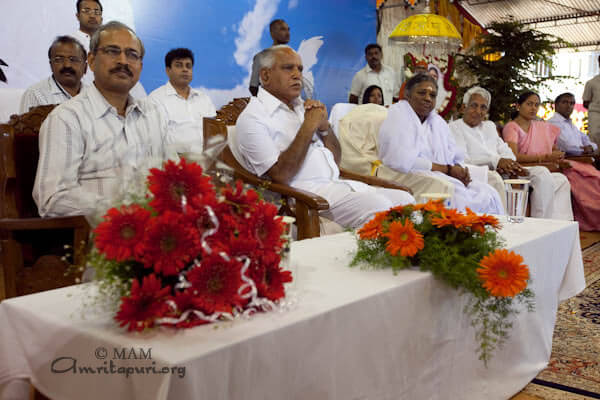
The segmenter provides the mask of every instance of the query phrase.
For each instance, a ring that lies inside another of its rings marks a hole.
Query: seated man
[[[53,104],[60,104],[78,94],[83,86],[81,80],[87,69],[86,52],[83,46],[75,39],[69,36],[59,36],[53,42],[48,51],[48,56],[52,74],[50,77],[46,78],[27,89],[23,94],[21,99],[19,112],[22,113],[28,112],[31,107]]]
[[[144,54],[143,44],[133,31],[124,24],[113,21],[99,28],[92,37],[88,59],[89,65],[95,76],[94,84],[88,87],[78,96],[62,104],[52,111],[41,127],[39,137],[40,157],[33,192],[33,196],[41,216],[61,216],[79,214],[92,214],[103,200],[108,200],[116,191],[120,174],[123,168],[139,166],[143,159],[150,158],[166,159],[164,142],[167,132],[167,121],[151,101],[134,99],[128,94],[139,78]]]
[[[555,113],[548,121],[560,128],[560,135],[557,140],[557,147],[568,155],[581,155],[598,156],[598,145],[592,142],[589,137],[578,129],[569,118],[574,109],[575,101],[575,96],[571,93],[566,92],[559,95],[555,101]]]
[[[216,117],[216,110],[210,98],[203,91],[189,87],[193,77],[194,56],[190,49],[178,48],[167,52],[165,59],[166,71],[169,81],[164,85],[154,90],[148,97],[154,101],[163,109],[168,118],[170,130],[173,134],[168,137],[168,144],[174,145],[178,152],[191,151],[201,153],[203,148],[203,117]]]
[[[323,104],[314,100],[301,101],[300,95],[302,88],[302,62],[298,54],[287,45],[279,45],[265,50],[260,59],[260,71],[261,87],[238,118],[232,152],[239,155],[238,161],[247,169],[258,176],[267,175],[274,181],[312,192],[324,197],[329,203],[330,207],[323,215],[346,227],[359,227],[372,218],[376,212],[386,210],[393,206],[406,204],[414,201],[411,195],[405,191],[377,188],[359,182],[340,179],[337,163],[340,157],[339,144],[327,120],[327,110]]]
[[[457,145],[465,154],[465,161],[471,164],[488,166],[490,170],[488,180],[498,191],[505,201],[505,192],[504,185],[501,175],[508,176],[528,176],[533,190],[531,197],[531,217],[573,220],[573,216],[571,207],[570,188],[569,182],[563,174],[551,172],[544,166],[523,167],[515,161],[516,157],[510,148],[498,135],[495,124],[488,120],[484,120],[488,112],[492,94],[480,87],[476,86],[468,90],[463,97],[464,118],[451,122],[449,125]]]
[[[464,155],[456,145],[447,123],[434,111],[437,93],[437,82],[428,74],[417,74],[406,83],[406,100],[402,100],[390,107],[388,114],[380,129],[378,140],[379,158],[384,165],[403,174],[416,173],[440,178],[453,186],[448,191],[451,195],[450,206],[463,211],[467,206],[474,211],[498,214],[505,214],[498,191],[484,182],[471,181],[468,168],[462,166]],[[413,188],[399,176],[396,181]]]

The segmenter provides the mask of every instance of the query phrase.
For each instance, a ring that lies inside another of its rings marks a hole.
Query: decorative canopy
[[[392,41],[406,43],[436,43],[454,45],[458,48],[462,42],[462,37],[454,26],[447,18],[433,14],[426,13],[424,14],[417,14],[409,17],[401,21],[390,35],[388,40]]]

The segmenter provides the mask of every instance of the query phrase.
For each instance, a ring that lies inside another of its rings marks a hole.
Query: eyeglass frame
[[[89,8],[85,7],[87,8],[81,8],[79,12],[87,15],[92,14],[96,15],[97,16],[101,16],[103,12],[101,9],[93,9]]]
[[[76,56],[70,56],[66,57],[62,56],[55,56],[50,59],[50,63],[57,64],[64,64],[67,59],[68,59],[70,63],[75,64],[83,63],[84,59],[81,58]]]
[[[142,60],[143,56],[136,50],[128,48],[124,50],[119,47],[111,45],[107,45],[109,46],[98,47],[97,50],[101,50],[104,54],[114,59],[118,58],[124,51],[127,60],[131,62],[139,62]]]

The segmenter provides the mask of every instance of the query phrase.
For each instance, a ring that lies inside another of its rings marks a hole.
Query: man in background
[[[367,63],[365,67],[357,72],[353,78],[349,95],[349,103],[361,104],[364,92],[370,85],[377,85],[383,90],[384,105],[389,105],[396,101],[400,88],[399,80],[394,70],[390,67],[382,63],[383,54],[381,46],[377,44],[368,44],[365,49],[365,56]]]
[[[190,86],[193,77],[194,57],[192,51],[186,48],[177,48],[169,51],[165,57],[166,73],[169,79],[167,83],[153,91],[148,97],[162,107],[168,119],[171,134],[168,138],[168,144],[173,144],[178,152],[192,151],[197,152],[202,152],[203,144],[203,117],[216,117],[216,109],[209,97],[203,92]]]
[[[30,108],[41,105],[58,104],[62,103],[79,93],[84,85],[82,84],[81,80],[87,69],[87,53],[83,46],[75,39],[69,36],[59,36],[53,42],[49,48],[48,53],[49,62],[52,73],[50,77],[46,78],[30,87],[23,93],[20,104],[19,113],[23,113],[28,112]]]
[[[288,44],[290,40],[290,30],[288,25],[283,19],[276,19],[271,22],[269,27],[271,36],[273,41],[273,46],[283,44]],[[258,59],[261,53],[261,51],[254,56],[253,60],[251,76],[249,86],[249,90],[253,97],[257,95],[259,84],[260,86],[259,77],[259,64]]]
[[[119,184],[126,169],[141,167],[146,159],[164,160],[168,156],[165,147],[168,125],[167,120],[154,103],[147,99],[136,99],[129,94],[138,80],[142,69],[144,50],[143,44],[134,31],[122,23],[114,21],[100,27],[92,36],[88,63],[95,75],[94,83],[79,95],[55,108],[40,127],[39,141],[40,155],[33,192],[40,216],[92,215],[118,192]]]
[[[571,93],[566,92],[559,95],[555,100],[555,113],[548,121],[560,128],[560,135],[557,140],[557,147],[568,155],[582,155],[597,156],[598,145],[592,142],[589,137],[578,129],[573,123],[570,118],[575,106],[575,96]]]
[[[103,8],[101,2],[98,0],[77,0],[76,5],[77,14],[75,14],[79,23],[79,30],[69,35],[75,38],[84,46],[85,50],[89,53],[90,45],[90,38],[102,23]],[[131,92],[131,95],[137,98],[146,97],[147,93],[141,83],[137,82]],[[82,80],[86,85],[90,85],[94,79],[93,73],[89,71],[83,76]]]
[[[583,94],[583,106],[588,109],[588,130],[590,139],[595,143],[600,145],[600,73],[593,78],[587,82],[586,82]],[[598,60],[600,66],[600,57],[599,55]]]

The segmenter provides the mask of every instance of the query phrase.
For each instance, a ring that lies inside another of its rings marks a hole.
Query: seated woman
[[[419,176],[427,176],[435,179],[451,195],[450,206],[463,211],[467,206],[474,211],[501,214],[505,214],[498,191],[486,183],[471,180],[468,168],[463,166],[464,155],[456,145],[447,123],[434,110],[437,93],[437,81],[427,74],[417,74],[406,83],[406,99],[390,106],[387,117],[380,127],[377,146],[379,158],[386,167],[397,171],[396,181],[411,188],[417,199],[423,188],[415,187],[412,180]]]
[[[526,92],[519,97],[517,103],[517,110],[512,121],[506,124],[503,130],[503,137],[515,154],[518,162],[529,163],[554,162],[558,164],[568,179],[571,187],[573,210],[575,219],[579,222],[580,229],[586,231],[600,231],[600,172],[591,165],[577,162],[564,160],[564,153],[556,149],[556,143],[561,129],[548,122],[537,120],[536,115],[540,105],[540,98],[535,92]]]
[[[384,106],[384,101],[382,89],[376,85],[371,85],[365,90],[362,101],[362,104],[366,104],[371,103],[380,105]]]

